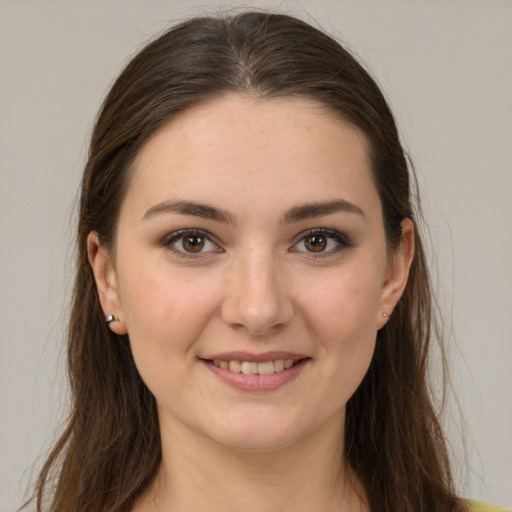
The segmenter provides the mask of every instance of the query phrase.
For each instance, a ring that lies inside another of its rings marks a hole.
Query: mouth
[[[201,359],[202,363],[218,378],[226,384],[239,390],[255,392],[262,391],[273,391],[297,379],[309,365],[311,358],[302,356],[298,354],[280,353],[254,355],[243,353],[232,353],[215,356],[210,359]]]
[[[241,373],[247,375],[269,375],[287,370],[299,363],[303,359],[280,359],[257,362],[253,361],[225,360],[219,360],[216,359],[208,361],[216,367],[236,373]]]

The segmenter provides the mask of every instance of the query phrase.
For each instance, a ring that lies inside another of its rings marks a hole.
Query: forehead
[[[316,102],[301,98],[260,99],[235,95],[229,95],[192,108],[174,118],[160,130],[143,146],[134,163],[132,180],[126,199],[147,207],[159,201],[179,199],[184,195],[189,199],[210,203],[223,203],[229,197],[232,204],[239,198],[240,208],[249,200],[254,206],[276,201],[281,204],[323,200],[349,195],[346,199],[356,202],[367,203],[378,199],[371,175],[371,167],[367,139],[358,128],[337,118]],[[267,201],[260,200],[263,195]]]

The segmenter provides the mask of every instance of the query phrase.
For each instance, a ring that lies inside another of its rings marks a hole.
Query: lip
[[[268,352],[264,354],[249,354],[241,352],[231,352],[217,355],[209,359],[200,359],[200,362],[220,380],[224,383],[238,390],[249,392],[267,392],[276,390],[295,380],[306,368],[310,364],[311,358],[287,352]],[[226,369],[219,368],[213,365],[213,359],[223,361],[236,360],[240,361],[259,362],[280,359],[294,359],[298,361],[293,367],[267,375],[237,373]]]
[[[284,360],[289,359],[300,360],[309,358],[303,354],[281,351],[270,351],[258,354],[241,351],[232,351],[230,352],[220,353],[209,356],[201,357],[201,359],[206,360],[231,361],[263,362],[268,361],[282,359]]]

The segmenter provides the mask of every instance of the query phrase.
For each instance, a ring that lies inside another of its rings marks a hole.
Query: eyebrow
[[[226,210],[201,203],[179,200],[181,201],[170,201],[157,204],[149,208],[143,216],[143,219],[147,219],[163,213],[170,213],[195,216],[203,219],[212,220],[232,225],[236,225],[237,221],[236,217]],[[283,223],[291,223],[300,221],[306,219],[320,217],[340,212],[355,214],[365,217],[363,210],[353,203],[342,199],[337,199],[326,202],[316,202],[306,203],[293,207],[285,213],[282,219]]]
[[[314,218],[328,215],[340,212],[355,214],[365,217],[363,210],[358,206],[348,201],[341,199],[337,199],[329,202],[316,202],[306,203],[292,208],[284,215],[283,219],[285,223],[291,223],[310,218]]]
[[[143,219],[147,219],[162,213],[171,213],[196,216],[201,218],[236,225],[236,219],[232,214],[225,210],[211,206],[205,204],[187,201],[170,201],[168,202],[164,202],[154,205],[145,212]]]

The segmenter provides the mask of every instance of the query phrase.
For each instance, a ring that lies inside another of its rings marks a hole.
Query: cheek
[[[122,288],[128,293],[121,293],[122,302],[133,353],[138,366],[150,365],[157,369],[159,363],[166,362],[160,367],[167,367],[189,355],[192,360],[196,355],[191,353],[190,349],[205,327],[218,301],[214,287],[210,286],[193,276],[184,276],[177,273],[171,273],[164,268],[144,271],[126,281]]]
[[[373,266],[360,264],[337,269],[324,276],[316,276],[304,281],[300,294],[303,299],[303,309],[317,319],[313,322],[324,329],[344,332],[353,329],[357,330],[362,329],[376,330],[376,320],[379,308],[382,288],[382,276],[378,269],[380,265]]]
[[[374,352],[377,330],[377,322],[380,300],[381,278],[379,273],[371,271],[367,265],[363,269],[342,269],[331,276],[329,280],[312,280],[306,283],[308,302],[303,304],[303,310],[307,312],[308,324],[318,342],[321,355],[325,360],[332,379],[338,387],[349,395],[353,393],[366,373]]]

